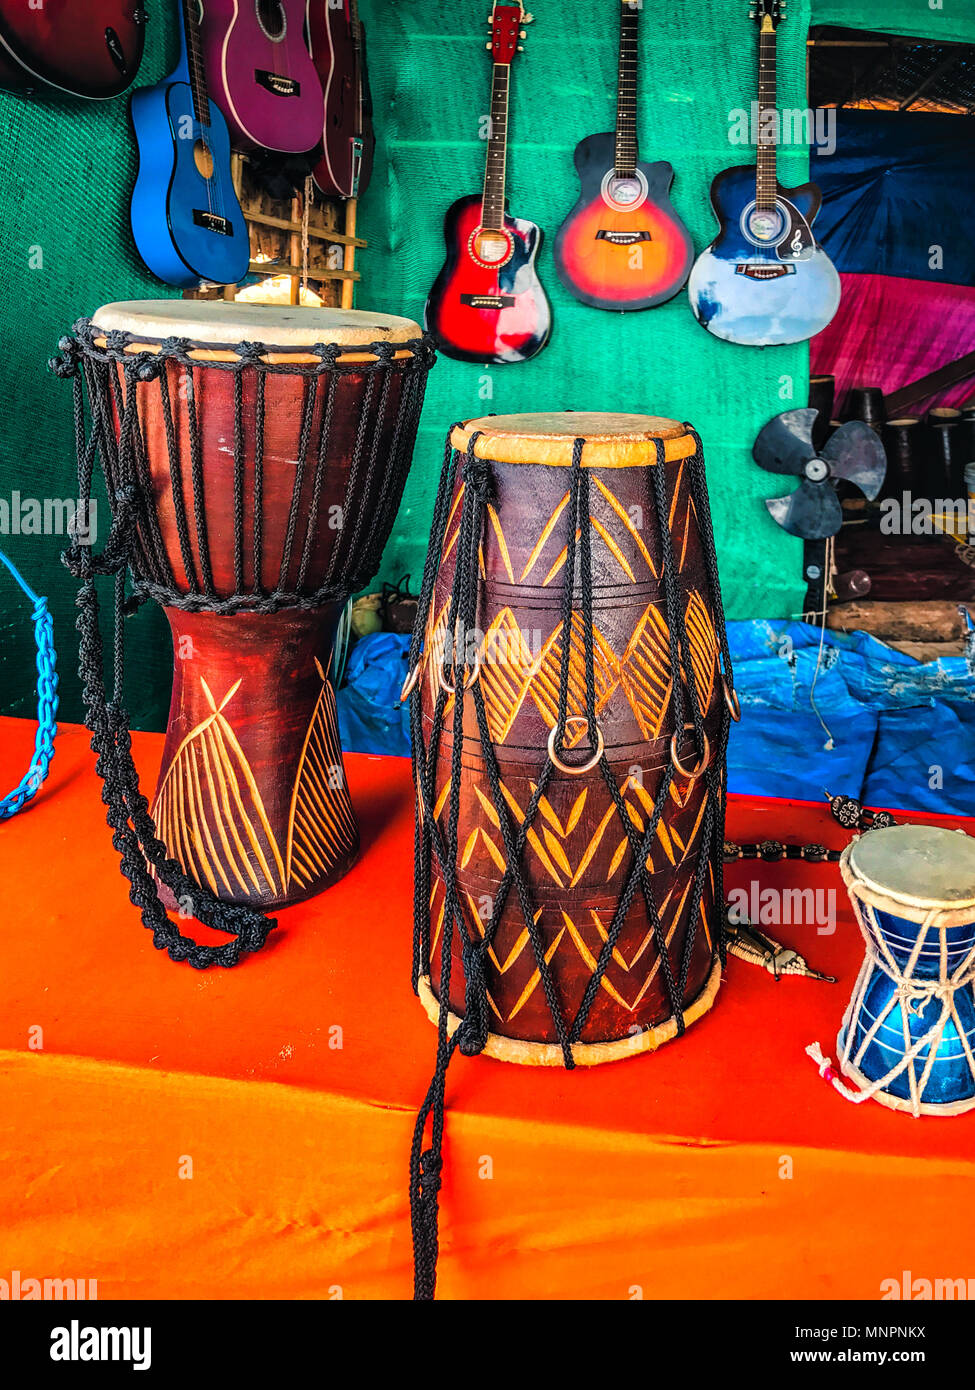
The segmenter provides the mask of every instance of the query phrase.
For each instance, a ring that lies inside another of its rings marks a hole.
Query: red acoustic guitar
[[[77,96],[104,100],[121,94],[132,83],[141,62],[144,40],[145,12],[139,0],[0,0],[0,86],[28,92],[47,84]]]
[[[493,62],[490,124],[483,194],[464,197],[453,203],[445,217],[446,261],[426,300],[425,323],[443,353],[462,360],[497,364],[528,360],[545,346],[551,331],[551,311],[534,266],[542,231],[532,221],[511,217],[506,210],[505,185],[510,67],[524,32],[520,26],[530,20],[521,4],[497,1],[492,12],[490,48]]]
[[[620,0],[620,41],[616,132],[590,135],[576,146],[575,163],[581,186],[580,198],[557,233],[554,254],[558,276],[576,298],[593,307],[622,311],[650,308],[674,297],[689,276],[694,254],[690,236],[670,203],[669,190],[675,173],[667,161],[641,162],[638,156],[636,117],[638,18],[642,0]]]

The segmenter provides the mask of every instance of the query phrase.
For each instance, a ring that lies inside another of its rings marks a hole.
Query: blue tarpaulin
[[[839,272],[876,274],[962,285],[975,285],[975,240],[970,232],[975,209],[975,152],[968,121],[955,115],[858,110],[837,111],[836,148],[831,154],[812,146],[810,176],[820,187],[824,199],[816,224],[816,233]],[[934,254],[935,244],[943,250],[941,258]]]
[[[818,799],[826,790],[860,796],[866,804],[945,813],[975,814],[975,677],[964,656],[922,664],[863,633],[826,632],[817,676],[820,629],[795,621],[754,621],[729,624],[729,636],[743,719],[733,728],[729,746],[729,789],[735,792]]]
[[[733,727],[728,754],[728,781],[731,792],[819,800],[825,791],[860,796],[867,805],[968,815],[975,814],[975,674],[964,656],[922,664],[863,633],[826,632],[819,657],[820,629],[799,622],[759,621],[729,623],[729,639],[742,709],[742,721]],[[399,693],[406,673],[409,638],[378,633],[360,640],[350,656],[346,685],[338,694],[340,733],[346,750],[410,755],[406,707],[399,704]]]

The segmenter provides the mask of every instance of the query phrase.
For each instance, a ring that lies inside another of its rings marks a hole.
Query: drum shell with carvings
[[[478,593],[479,675],[505,800],[517,825],[522,820],[546,758],[546,744],[557,717],[569,467],[490,461],[492,495],[483,532]],[[590,467],[592,615],[597,718],[614,781],[642,833],[670,757],[673,720],[671,668],[657,511],[648,462],[632,466]],[[560,1004],[570,1024],[580,1004],[632,866],[632,853],[601,771],[597,768],[576,776],[555,770],[534,822],[523,859]],[[706,846],[700,902],[693,887],[702,852],[709,778],[677,775],[670,790],[650,859],[653,889],[676,981],[691,913],[700,913],[683,994],[685,1007],[699,997],[712,977],[718,930],[715,848]],[[674,422],[664,422],[686,451],[662,464],[682,623],[686,625],[697,690],[712,754],[721,744],[722,698],[715,619],[690,479],[690,441]],[[646,903],[637,891],[580,1038],[584,1044],[616,1040],[663,1024],[674,1012]],[[467,929],[474,940],[489,917],[506,863],[472,699],[465,699],[456,875]],[[557,1037],[515,891],[510,893],[485,966],[491,1031],[508,1038],[552,1044]],[[443,650],[464,484],[459,471],[428,623],[421,694],[425,749],[436,746],[435,798],[442,828],[446,823],[455,725],[453,696],[448,699],[436,740],[433,722],[438,686],[437,652]],[[579,585],[574,596],[568,716],[585,717]],[[445,888],[442,869],[433,855],[430,980],[438,996]],[[585,762],[591,751],[582,722],[567,725],[565,762]],[[460,945],[455,936],[450,1004],[462,1016],[466,1002]],[[689,733],[676,744],[683,763],[692,770],[698,756]]]

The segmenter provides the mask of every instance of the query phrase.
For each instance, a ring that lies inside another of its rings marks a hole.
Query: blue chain
[[[38,726],[33,757],[27,773],[15,789],[0,800],[0,821],[13,816],[33,797],[46,779],[54,750],[54,739],[57,731],[56,716],[58,707],[56,657],[53,641],[53,622],[45,598],[36,596],[10,560],[0,551],[0,559],[32,603],[37,651]]]

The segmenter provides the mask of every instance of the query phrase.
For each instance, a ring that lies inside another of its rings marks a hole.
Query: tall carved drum
[[[192,912],[206,893],[223,902],[263,908],[295,902],[332,884],[354,861],[359,838],[342,766],[331,677],[332,642],[343,602],[374,574],[399,503],[411,456],[432,348],[415,323],[390,315],[177,301],[107,304],[63,342],[59,370],[82,372],[90,405],[91,434],[80,446],[82,497],[90,486],[94,452],[100,454],[113,511],[112,531],[102,558],[73,547],[71,565],[90,585],[95,573],[116,573],[120,603],[129,569],[133,604],[151,597],[163,605],[172,629],[175,663],[172,701],[160,776],[151,811],[164,853],[189,881]],[[151,871],[167,883],[169,904],[179,896],[156,860],[148,830]],[[109,740],[105,761],[120,784],[117,743]]]
[[[419,824],[415,982],[429,1015],[459,1033],[461,1050],[532,1064],[594,1064],[648,1051],[680,1033],[712,1005],[720,977],[725,748],[733,697],[699,437],[689,427],[654,416],[567,414],[484,417],[454,429],[435,519],[415,653],[413,716]]]

